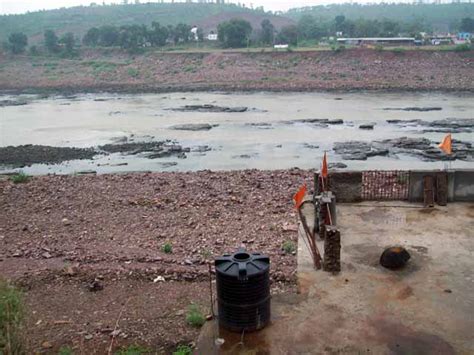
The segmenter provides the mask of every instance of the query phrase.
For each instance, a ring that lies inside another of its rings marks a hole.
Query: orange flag
[[[442,142],[438,145],[441,150],[445,153],[449,155],[452,154],[452,141],[451,134],[447,134],[444,138]]]
[[[323,178],[327,178],[328,176],[328,169],[326,153],[325,151],[322,164],[321,174]]]
[[[295,206],[298,210],[301,205],[306,194],[307,189],[305,184],[299,190],[294,196],[293,199],[295,203]]]

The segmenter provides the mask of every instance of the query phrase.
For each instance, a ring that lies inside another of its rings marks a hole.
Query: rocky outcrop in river
[[[473,161],[474,149],[471,143],[457,140],[453,140],[453,154],[447,155],[440,150],[435,143],[425,138],[416,138],[402,137],[400,138],[388,139],[371,142],[357,141],[341,142],[335,143],[333,148],[336,153],[342,156],[343,160],[366,160],[370,157],[403,154],[407,154],[415,156],[425,161],[454,160],[458,159],[468,161]]]
[[[170,109],[174,111],[191,112],[212,112],[231,113],[246,112],[248,109],[248,107],[228,107],[218,106],[209,104],[206,104],[202,105],[186,105],[182,107],[178,108],[176,108]]]

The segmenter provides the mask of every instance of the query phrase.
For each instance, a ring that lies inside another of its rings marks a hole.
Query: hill
[[[4,41],[11,32],[23,32],[33,41],[41,39],[45,30],[50,29],[57,31],[59,35],[68,32],[72,32],[82,37],[90,27],[105,25],[124,25],[140,24],[150,25],[154,20],[163,25],[174,25],[181,23],[200,26],[206,31],[215,30],[218,23],[236,17],[243,18],[250,22],[254,28],[258,28],[263,19],[269,18],[278,29],[292,22],[291,19],[266,13],[262,11],[244,8],[231,4],[163,3],[149,3],[147,4],[113,5],[97,6],[83,6],[54,10],[34,12],[20,15],[6,15],[0,16],[0,41]]]
[[[312,15],[323,20],[332,20],[339,15],[343,15],[348,19],[355,20],[362,18],[369,20],[379,19],[380,20],[384,18],[395,21],[407,23],[418,22],[422,22],[437,31],[451,31],[456,30],[461,19],[465,17],[474,17],[474,3],[431,4],[396,4],[383,3],[379,4],[336,4],[297,8],[288,11],[285,15],[297,21],[303,15]]]

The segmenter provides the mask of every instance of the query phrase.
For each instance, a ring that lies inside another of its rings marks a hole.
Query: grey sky
[[[0,13],[4,14],[23,13],[27,11],[32,11],[44,9],[50,9],[80,5],[89,5],[91,2],[102,3],[102,0],[0,0]],[[251,3],[255,6],[264,6],[266,10],[271,10],[275,11],[280,10],[286,10],[295,7],[317,5],[332,3],[337,3],[348,2],[348,0],[230,0],[235,3],[239,2],[244,3],[249,7]],[[113,2],[117,3],[121,3],[121,0],[104,0],[108,4]],[[141,0],[142,3],[149,2],[158,2],[158,0]],[[358,0],[359,3],[368,1]],[[376,0],[371,2],[380,2]],[[134,0],[130,0],[132,3]],[[180,0],[174,0],[178,2]]]

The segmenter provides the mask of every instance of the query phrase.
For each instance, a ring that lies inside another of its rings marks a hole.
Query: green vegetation
[[[10,354],[15,355],[24,353],[22,338],[22,330],[21,332],[23,317],[23,306],[20,292],[15,288],[3,280],[0,280],[0,354]]]
[[[192,348],[187,345],[181,345],[179,346],[178,346],[177,350],[173,352],[173,355],[191,355],[192,353]]]
[[[190,325],[198,328],[202,326],[205,322],[206,320],[203,314],[197,305],[193,304],[189,306],[188,311],[186,315],[186,322]]]
[[[13,54],[20,54],[25,52],[25,49],[28,43],[28,39],[26,35],[21,32],[17,32],[19,33],[13,33],[9,35],[7,47]]]
[[[454,46],[454,51],[459,52],[470,51],[472,46],[467,43],[462,43],[464,44],[460,44],[455,47]]]
[[[16,174],[12,175],[10,179],[12,182],[16,184],[21,183],[26,183],[30,178],[29,176],[22,171],[21,171]]]
[[[72,349],[70,347],[66,346],[63,346],[59,349],[58,354],[59,355],[72,355],[74,354]]]
[[[173,253],[172,252],[172,245],[169,243],[165,243],[162,247],[161,249],[164,253],[169,254]]]
[[[248,46],[250,43],[250,36],[252,32],[252,28],[251,24],[247,21],[240,19],[232,19],[232,20],[220,23],[217,28],[219,40],[225,48],[240,48]]]
[[[296,246],[294,242],[290,240],[286,241],[285,241],[282,246],[282,249],[285,253],[290,254],[294,253],[296,250]]]
[[[140,73],[139,74],[139,70],[135,68],[129,68],[128,67],[127,72],[129,76],[134,78],[138,78]]]
[[[149,354],[153,353],[149,349],[136,345],[130,345],[130,346],[120,349],[119,351],[114,354],[116,355],[142,355]]]

